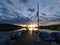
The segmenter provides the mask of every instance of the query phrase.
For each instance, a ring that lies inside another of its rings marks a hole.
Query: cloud
[[[60,18],[54,18],[49,21],[60,21]]]
[[[21,8],[16,6],[17,5],[13,3],[15,2],[12,3],[15,5],[9,5],[11,4],[5,2],[3,3],[7,6],[5,6],[8,10],[12,12],[13,11],[14,11],[18,12],[24,10],[22,9]],[[18,4],[19,4],[19,3],[18,2]]]
[[[41,10],[44,10],[50,12],[52,12],[56,9],[55,6],[46,6],[46,7]]]
[[[60,11],[57,11],[56,14],[60,15]]]
[[[44,13],[40,13],[44,16],[46,16],[46,14]]]
[[[0,19],[8,20],[9,19],[15,19],[17,17],[14,15],[2,15],[1,17],[0,15]]]
[[[7,11],[8,9],[4,7],[0,7],[0,10],[3,11],[3,10]]]
[[[29,12],[33,12],[31,13],[35,12],[35,9],[33,8],[29,8],[27,9]]]
[[[11,23],[22,23],[23,22],[23,23],[26,22],[26,23],[29,22],[30,20],[36,21],[37,20],[37,17],[32,15],[36,15],[36,11],[37,10],[36,7],[35,7],[36,5],[34,4],[35,2],[33,3],[33,5],[32,5],[33,7],[32,8],[30,6],[23,5],[23,6],[19,4],[22,3],[25,4],[28,3],[28,0],[18,0],[18,1],[14,0],[14,2],[12,0],[6,0],[5,2],[3,2],[2,3],[0,2],[0,5],[3,5],[4,6],[5,5],[5,7],[3,7],[2,8],[0,7],[1,10],[0,13],[1,13],[1,15],[0,15],[0,22],[6,22],[7,23],[7,22],[10,23],[11,22]],[[58,14],[56,14],[53,16],[53,14],[55,11],[56,8],[54,7],[55,5],[53,6],[52,4],[51,5],[50,4],[44,4],[44,3],[42,4],[41,2],[40,6],[41,6],[41,9],[40,9],[40,23],[42,21],[44,22],[44,21],[56,21],[56,20],[59,20],[59,18],[60,16]],[[30,5],[32,2],[29,2],[30,4],[27,4]],[[56,12],[60,14],[60,12]],[[26,9],[28,10],[26,11]],[[50,17],[51,15],[52,17]],[[20,2],[17,2],[20,1]],[[55,2],[54,3],[55,4]],[[15,3],[17,3],[15,4]],[[22,8],[20,9],[20,8]],[[2,14],[2,13],[4,13]],[[25,13],[23,14],[23,13]],[[34,0],[35,1],[35,0]],[[55,0],[54,1],[55,1]],[[2,16],[3,15],[3,16]]]
[[[41,8],[45,8],[46,6],[44,3],[40,3]]]
[[[47,11],[48,10],[50,12],[51,12],[56,8],[54,6],[48,7]]]
[[[6,2],[12,5],[14,4],[9,0],[6,1]]]
[[[27,23],[31,20],[29,18],[22,15],[16,12],[11,10],[12,12],[12,13],[6,8],[1,8],[2,12],[0,12],[1,13],[2,13],[4,14],[0,16],[0,23]]]
[[[60,17],[50,16],[52,17],[46,17],[47,19],[45,20],[50,22],[51,21],[55,22],[53,21],[60,21]]]
[[[60,15],[53,15],[56,17],[60,17]]]
[[[15,18],[14,16],[10,15],[6,16],[0,16],[0,23],[12,23],[17,24],[15,23],[19,24],[23,24],[24,23],[25,24],[29,22],[31,20],[27,17],[23,17]]]
[[[60,2],[60,0],[55,0],[56,2]]]
[[[0,5],[4,5],[5,7],[5,4],[0,2]]]
[[[22,15],[16,12],[11,10],[12,12],[12,13],[6,8],[1,8],[2,10],[2,12],[0,12],[1,13],[3,13],[4,14],[0,16],[0,23],[27,23],[31,20],[29,18]],[[8,11],[9,11],[9,12],[8,13]]]
[[[9,10],[7,8],[3,7],[4,8],[0,8],[1,12],[1,13],[6,14],[8,14]]]
[[[20,0],[21,3],[25,3],[24,4],[28,2],[28,0]]]

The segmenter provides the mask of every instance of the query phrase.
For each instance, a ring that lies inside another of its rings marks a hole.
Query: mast
[[[38,31],[37,37],[37,41],[40,41],[39,34],[39,1],[37,4],[37,19]]]
[[[37,20],[38,26],[38,32],[39,30],[39,1],[37,4],[37,19],[38,21]]]

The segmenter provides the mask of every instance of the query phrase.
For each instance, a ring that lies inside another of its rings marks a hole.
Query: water
[[[3,44],[7,45],[7,43],[8,43],[10,38],[11,32],[0,32],[0,45],[5,45]]]
[[[0,32],[0,45],[9,45],[11,43],[10,38],[10,37],[12,33],[13,32]],[[54,42],[52,42],[51,45],[59,45]],[[49,33],[50,32],[51,33],[48,29],[48,32],[46,29],[45,31]],[[45,30],[41,30],[39,31],[43,31]],[[18,32],[19,32],[19,31],[18,30]],[[15,33],[16,33],[16,32],[15,31]]]

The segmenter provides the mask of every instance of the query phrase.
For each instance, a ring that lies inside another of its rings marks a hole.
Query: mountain
[[[39,26],[40,29],[47,29],[52,30],[56,30],[60,31],[60,24],[57,24],[55,25],[44,26]]]
[[[8,31],[12,31],[17,30],[22,28],[22,26],[15,25],[11,24],[0,24],[0,31],[4,32]]]

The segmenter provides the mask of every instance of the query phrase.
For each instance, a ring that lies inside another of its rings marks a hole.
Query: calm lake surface
[[[0,32],[0,45],[8,45],[9,42],[10,44],[10,39],[9,41],[11,34],[14,32]],[[49,30],[43,30],[45,29],[41,30],[41,29],[39,30],[43,32],[47,32],[50,33],[55,31]],[[59,45],[54,42],[52,42],[52,45]],[[15,31],[15,33],[19,32],[19,30],[17,31]],[[56,31],[54,32],[58,32],[60,31]]]

